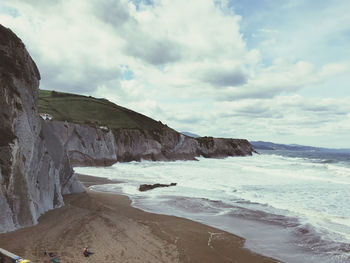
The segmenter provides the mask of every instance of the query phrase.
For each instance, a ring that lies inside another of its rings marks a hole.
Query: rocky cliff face
[[[195,139],[199,142],[200,155],[207,158],[222,158],[230,156],[241,156],[252,155],[253,152],[255,152],[252,146],[247,140],[243,139],[220,138],[206,137],[200,137]]]
[[[159,161],[180,160],[194,160],[196,155],[197,142],[192,139],[192,138],[184,136],[173,130],[168,129],[148,131],[147,130],[131,129],[121,129],[116,131],[115,130],[115,135],[117,147],[117,153],[118,161],[124,162],[136,160],[136,161],[145,160]]]
[[[134,160],[138,161],[142,159],[156,161],[189,160],[195,160],[196,157],[202,156],[208,158],[222,158],[230,156],[240,156],[251,155],[254,150],[253,149],[247,140],[218,138],[208,137],[194,138],[181,134],[173,130],[168,129],[160,131],[147,131],[123,129],[115,132],[118,161],[130,161]]]
[[[46,121],[47,125],[49,125],[65,147],[68,153],[72,165],[79,166],[105,166],[113,164],[117,161],[117,148],[114,135],[111,130],[105,130],[98,127],[77,124],[59,121]]]
[[[39,216],[47,210],[63,205],[62,194],[83,190],[79,182],[75,180],[69,160],[64,148],[57,137],[52,131],[52,127],[43,122],[37,113],[38,90],[40,75],[38,70],[21,40],[10,30],[0,25],[0,212],[0,232],[10,231],[20,227],[32,225],[36,223]]]
[[[253,150],[248,140],[234,139],[214,138],[210,137],[194,138],[181,134],[169,128],[152,130],[130,129],[106,130],[92,126],[51,120],[46,122],[58,136],[65,147],[68,153],[71,163],[76,166],[103,166],[110,165],[116,162],[124,162],[145,160],[158,161],[189,160],[195,160],[196,157],[203,156],[209,158],[223,158],[229,156],[240,156],[251,155]]]

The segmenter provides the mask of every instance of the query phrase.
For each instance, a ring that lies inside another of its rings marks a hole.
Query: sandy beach
[[[116,194],[97,192],[88,190],[84,193],[64,196],[65,206],[48,212],[41,216],[38,225],[21,229],[17,231],[0,235],[0,247],[36,262],[50,262],[48,257],[43,254],[45,250],[55,253],[61,262],[148,262],[241,262],[258,263],[278,262],[256,254],[243,248],[244,239],[220,230],[195,222],[177,217],[160,215],[145,212],[135,208],[131,207],[128,197]],[[87,188],[89,185],[109,183],[110,181],[106,179],[88,176],[78,176]],[[82,255],[82,251],[85,246],[89,246],[90,250],[96,253],[87,258]]]

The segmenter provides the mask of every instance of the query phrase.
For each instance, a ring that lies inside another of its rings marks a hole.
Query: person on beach
[[[88,257],[93,254],[95,253],[91,252],[90,252],[88,247],[85,247],[83,251],[83,255],[86,257]]]

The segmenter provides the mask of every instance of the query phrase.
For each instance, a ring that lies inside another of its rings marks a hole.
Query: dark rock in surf
[[[140,191],[146,191],[161,187],[165,187],[176,186],[177,184],[178,183],[165,184],[161,184],[157,183],[157,184],[150,185],[148,184],[144,184],[140,185],[139,190]]]

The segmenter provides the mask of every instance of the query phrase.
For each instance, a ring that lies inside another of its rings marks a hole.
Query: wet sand
[[[34,262],[50,262],[48,257],[43,254],[45,250],[55,253],[61,262],[112,262],[199,262],[203,263],[226,262],[268,263],[277,261],[256,254],[243,248],[244,239],[223,231],[198,223],[189,220],[176,217],[148,213],[138,209],[131,207],[129,198],[125,196],[109,193],[98,192],[87,190],[86,193],[74,194],[65,196],[65,206],[45,213],[39,220],[39,224],[35,226],[21,229],[17,231],[4,234],[0,234],[0,247],[26,258],[30,259]],[[85,186],[109,183],[113,182],[102,178],[80,175],[79,177]],[[85,246],[89,246],[91,251],[96,253],[87,258],[82,255],[82,250]]]

